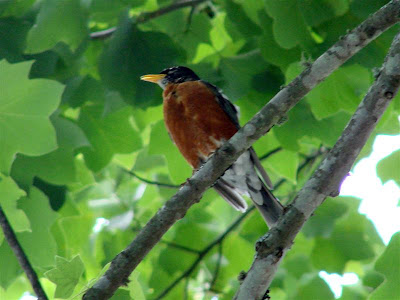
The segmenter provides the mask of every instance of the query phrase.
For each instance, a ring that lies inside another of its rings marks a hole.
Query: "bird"
[[[141,80],[157,84],[163,89],[163,112],[166,128],[171,138],[183,156],[195,171],[199,169],[213,153],[235,134],[240,129],[238,108],[232,104],[219,88],[209,82],[202,80],[190,68],[182,66],[175,66],[163,70],[157,74],[150,74],[141,76]],[[257,156],[255,150],[251,147],[240,156],[237,160],[216,182],[213,187],[219,195],[237,210],[243,212],[247,211],[247,204],[243,197],[244,195],[250,198],[263,217],[269,228],[275,225],[283,212],[283,207],[279,201],[271,192],[272,184],[270,179]]]

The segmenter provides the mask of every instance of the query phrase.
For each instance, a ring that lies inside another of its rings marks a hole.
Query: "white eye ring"
[[[158,81],[157,84],[164,90],[167,84],[168,84],[168,80],[164,77],[164,78]]]

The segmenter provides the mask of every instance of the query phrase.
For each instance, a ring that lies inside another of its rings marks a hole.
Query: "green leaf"
[[[322,299],[326,300],[331,299],[335,299],[335,298],[327,283],[324,280],[317,276],[316,276],[311,279],[312,280],[307,280],[305,284],[303,284],[299,287],[298,292],[295,298],[295,299],[299,300]]]
[[[388,2],[385,0],[381,1],[369,0],[358,0],[350,2],[352,7],[357,1],[357,8],[340,17],[329,20],[320,25],[316,30],[320,36],[324,36],[324,42],[320,45],[321,47],[320,51],[324,51],[330,47],[340,39],[340,36],[344,35],[349,28],[354,28],[367,18],[367,16],[375,12],[377,9],[371,9],[371,4],[373,5],[377,4],[378,9],[381,7]],[[373,41],[361,51],[350,59],[348,63],[356,63],[364,66],[370,69],[377,67],[379,68],[383,62],[391,43],[398,30],[397,26],[393,26]],[[361,6],[368,9],[366,11],[360,8]],[[355,17],[359,14],[362,14],[362,17]]]
[[[298,151],[300,148],[300,142],[302,138],[306,136],[320,140],[323,143],[331,147],[333,146],[340,135],[343,129],[348,121],[350,116],[345,113],[339,113],[331,117],[319,121],[313,116],[307,103],[298,103],[289,113],[287,121],[279,127],[274,127],[273,131],[278,140],[284,148],[294,151]]]
[[[243,270],[243,265],[249,266],[253,258],[254,252],[254,244],[249,242],[241,237],[236,233],[232,233],[224,240],[223,247],[223,263],[219,272],[218,279],[214,287],[218,290],[219,289],[223,289],[226,287],[235,290],[240,286],[237,280],[233,280],[231,279],[236,278],[239,272]]]
[[[161,167],[165,165],[165,160],[163,156],[161,155],[148,155],[148,150],[147,148],[143,148],[141,152],[139,153],[134,166],[133,170],[136,171],[148,171],[158,167]]]
[[[349,10],[349,4],[348,0],[308,0],[306,1],[299,1],[299,6],[305,20],[309,26],[316,26],[328,20],[344,14]]]
[[[115,294],[109,299],[114,300],[124,300],[129,299],[130,295],[128,291],[124,289],[121,288],[119,289],[115,292]]]
[[[362,280],[362,284],[365,286],[370,287],[374,289],[384,282],[385,278],[382,274],[374,270],[370,270],[363,276]]]
[[[26,40],[27,33],[31,26],[30,24],[20,19],[12,18],[2,18],[0,21],[0,59],[4,58],[13,63],[24,60],[23,53],[25,48]]]
[[[319,236],[327,238],[330,236],[334,228],[336,220],[337,219],[344,215],[348,208],[344,201],[339,201],[340,198],[327,198],[324,202],[315,212],[312,217],[308,220],[303,229],[303,233],[308,237],[312,237]]]
[[[376,255],[373,247],[375,242],[370,237],[371,233],[369,231],[369,221],[366,217],[352,211],[347,217],[336,222],[336,225],[330,239],[321,238],[317,238],[311,257],[315,267],[330,273],[342,273],[347,262],[351,260],[364,260],[371,259]],[[357,244],[357,248],[353,246]]]
[[[31,187],[29,197],[22,198],[19,206],[22,208],[28,217],[31,224],[32,232],[26,232],[18,233],[17,237],[25,251],[32,265],[37,267],[46,268],[54,265],[54,257],[56,253],[56,244],[54,239],[50,232],[50,228],[55,221],[58,215],[50,207],[48,199],[41,191],[34,187]]]
[[[38,177],[35,177],[33,181],[33,186],[34,186],[41,190],[49,199],[50,205],[52,209],[52,210],[57,211],[64,205],[66,198],[67,191],[67,187],[64,185],[54,185],[42,180]]]
[[[186,26],[188,29],[182,28],[181,29],[183,32],[179,35],[177,35],[177,41],[186,51],[189,62],[196,56],[197,51],[202,44],[211,44],[210,33],[212,26],[210,18],[203,14],[194,14],[191,22],[190,26]]]
[[[144,110],[140,109],[133,110],[133,117],[135,121],[135,123],[138,127],[141,132],[143,132],[153,124],[163,119],[163,109],[162,105],[158,105],[160,106],[149,107]]]
[[[221,59],[220,67],[223,77],[225,81],[224,87],[224,91],[232,100],[237,99],[246,95],[250,91],[252,87],[251,85],[253,77],[257,74],[261,73],[267,69],[267,64],[259,53],[254,52],[250,52],[233,57],[225,58]]]
[[[27,39],[27,44],[26,53],[38,53],[53,48],[57,43],[62,42],[70,46],[73,51],[77,49],[79,45],[87,35],[87,19],[86,14],[82,8],[79,0],[46,0],[41,3],[40,10],[35,24],[29,32]]]
[[[383,183],[385,183],[390,180],[394,180],[400,187],[400,173],[399,169],[400,163],[400,150],[398,150],[391,153],[391,154],[380,161],[378,163],[376,167],[377,169],[377,173]]]
[[[376,127],[375,132],[380,133],[378,134],[393,135],[397,135],[400,131],[400,123],[398,119],[399,113],[396,109],[396,101],[398,106],[399,103],[400,105],[400,95],[398,94],[397,100],[395,97],[394,102],[394,103],[387,108]]]
[[[212,28],[210,32],[211,46],[211,48],[212,54],[216,54],[217,51],[221,51],[224,50],[227,46],[232,44],[232,38],[227,31],[225,25],[226,13],[222,13],[217,15],[212,19]]]
[[[158,258],[158,264],[168,275],[172,276],[177,273],[180,273],[186,270],[192,264],[195,257],[192,253],[188,253],[183,250],[177,249],[173,247],[168,247],[161,251]],[[183,233],[185,232],[180,232]]]
[[[54,129],[47,117],[57,108],[62,90],[62,86],[58,83],[53,81],[41,79],[29,80],[28,75],[32,62],[27,62],[11,65],[4,61],[0,63],[0,82],[7,82],[7,85],[3,85],[0,95],[0,143],[2,146],[0,152],[0,171],[7,174],[14,159],[15,153],[22,153],[28,155],[41,155],[53,150],[56,148],[56,138]]]
[[[105,98],[103,116],[105,117],[115,112],[128,106],[128,105],[122,98],[118,92],[112,91],[106,91]],[[136,125],[136,121],[135,119],[135,123]]]
[[[20,299],[22,294],[21,291],[30,291],[31,287],[29,282],[25,275],[24,277],[24,275],[18,277],[8,286],[6,290],[1,288],[1,282],[0,285],[0,299]],[[8,259],[1,255],[2,259]],[[47,291],[45,287],[44,287],[46,292],[47,294]]]
[[[273,19],[266,14],[267,13],[262,11],[259,14],[261,24],[263,29],[263,33],[258,42],[258,45],[261,51],[263,58],[268,62],[284,69],[290,64],[295,61],[299,60],[301,53],[299,47],[296,47],[289,49],[282,48],[277,42],[274,37],[273,28]]]
[[[400,293],[400,276],[399,272],[400,260],[400,232],[396,232],[392,237],[387,247],[382,255],[378,259],[375,264],[375,270],[379,272],[385,276],[385,281],[373,292],[369,298],[371,300],[392,299],[396,299]]]
[[[355,285],[356,286],[343,286],[342,292],[342,296],[338,299],[341,300],[366,300],[368,295],[367,291],[363,288],[359,286]]]
[[[138,279],[140,275],[138,271],[134,271],[129,277],[129,279],[128,288],[130,293],[130,297],[135,300],[146,300],[143,290],[142,286],[139,281]]]
[[[117,0],[111,1],[105,0],[94,0],[90,2],[90,8],[89,6],[91,20],[93,20],[96,22],[105,22],[109,23],[114,24],[118,21],[118,18],[121,12],[127,8],[127,2],[123,0]],[[144,0],[130,0],[129,5],[135,4],[137,5]]]
[[[149,150],[149,155],[164,155],[166,159],[169,170],[169,174],[173,182],[179,184],[183,182],[190,177],[192,172],[190,166],[184,159],[177,148],[173,143],[169,137],[163,121],[160,121],[155,124],[152,127],[150,139]]]
[[[88,76],[79,76],[75,77],[68,81],[64,92],[62,96],[62,102],[67,103],[72,107],[79,107],[83,105],[86,101],[90,101],[96,103],[103,103],[104,99],[104,87],[96,80],[91,76],[87,75]]]
[[[326,118],[335,114],[340,111],[345,111],[353,114],[358,105],[368,90],[371,81],[371,77],[368,70],[358,65],[347,66],[342,67],[336,71],[310,92],[307,96],[308,103],[310,103],[311,109],[314,115],[318,120]]]
[[[63,218],[59,221],[60,226],[65,238],[66,242],[66,253],[70,255],[75,255],[82,252],[82,251],[90,242],[90,238],[89,236],[93,229],[94,224],[94,220],[93,216],[87,214],[82,216],[71,216]]]
[[[299,7],[299,1],[295,0],[283,0],[279,1],[271,0],[265,0],[266,10],[269,15],[274,19],[273,30],[275,39],[282,48],[289,49],[299,45],[305,46],[311,44],[311,36]]]
[[[242,5],[236,3],[232,0],[225,0],[225,7],[227,14],[227,18],[226,23],[228,20],[230,21],[228,25],[235,27],[241,35],[247,39],[255,35],[260,35],[262,32],[261,28],[255,23],[251,20],[244,10]],[[228,29],[229,32],[229,26]]]
[[[269,157],[266,163],[270,167],[281,176],[289,180],[294,184],[296,184],[297,178],[297,170],[299,161],[297,153],[291,151],[285,150],[280,151]]]
[[[26,195],[26,193],[18,187],[11,177],[6,177],[0,173],[0,194],[2,195],[0,198],[0,205],[13,229],[14,232],[31,231],[30,223],[26,215],[23,210],[17,208],[17,202],[21,197]]]
[[[352,12],[361,18],[365,19],[366,18],[371,14],[375,12],[381,8],[383,6],[389,2],[385,0],[352,0],[350,6]]]
[[[45,155],[33,157],[22,155],[18,155],[13,165],[11,174],[22,182],[27,186],[28,186],[32,183],[33,177],[37,176],[49,183],[57,185],[62,185],[76,181],[76,173],[74,161],[74,150],[81,147],[89,146],[89,143],[81,129],[72,121],[56,116],[52,117],[53,124],[56,130],[57,140],[59,147],[58,149]]]
[[[32,7],[31,6],[36,2],[33,0],[20,0],[16,1],[8,0],[4,0],[0,5],[0,13],[3,17],[10,16],[20,17],[21,16],[28,10]]]
[[[258,239],[261,235],[265,233],[266,228],[265,227],[265,222],[262,218],[258,212],[254,212],[248,217],[243,221],[243,226],[242,224],[239,231],[238,229],[238,234],[249,242],[252,243]],[[219,198],[214,201],[221,201],[223,199]],[[229,215],[228,218],[229,220]]]
[[[57,256],[55,258],[55,263],[56,267],[46,272],[45,275],[50,281],[54,282],[57,286],[54,297],[59,298],[65,299],[72,295],[73,291],[79,280],[84,270],[84,266],[82,260],[78,254],[69,261],[63,257]]]
[[[36,61],[32,66],[30,74],[30,78],[50,78],[56,80],[60,82],[64,82],[68,81],[72,77],[77,76],[80,69],[82,65],[81,53],[80,52],[85,48],[85,44],[78,50],[74,54],[71,50],[66,44],[62,43],[58,43],[55,47],[50,50],[34,55]]]
[[[1,271],[0,282],[0,286],[7,290],[8,286],[10,286],[13,282],[23,271],[16,258],[8,243],[4,242],[0,245],[0,267]]]
[[[150,21],[151,25],[152,31],[161,32],[173,38],[180,37],[184,35],[190,26],[187,23],[187,14],[182,10],[175,10],[168,14],[163,15],[158,18],[155,18]],[[194,14],[194,16],[196,15],[198,14]]]
[[[78,122],[93,147],[83,149],[85,160],[89,168],[95,171],[99,171],[109,163],[115,153],[130,153],[139,149],[142,144],[141,139],[138,132],[133,128],[131,118],[131,108],[127,107],[117,111],[104,117],[102,116],[103,110],[103,106],[90,106],[82,109],[79,118]]]
[[[109,89],[118,91],[127,102],[141,107],[145,107],[160,104],[162,99],[161,91],[157,85],[144,82],[139,79],[141,75],[160,72],[164,68],[172,66],[182,55],[182,53],[169,36],[163,33],[157,32],[143,32],[133,25],[132,21],[128,16],[124,16],[121,21],[116,32],[113,35],[109,43],[104,49],[99,62],[99,72],[104,83]]]
[[[299,279],[303,276],[302,275],[310,272],[313,270],[311,262],[309,257],[303,254],[298,254],[300,255],[293,255],[289,258],[284,261],[284,268],[290,273],[294,276]]]

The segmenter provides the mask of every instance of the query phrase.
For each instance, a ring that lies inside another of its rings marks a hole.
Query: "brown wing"
[[[237,127],[239,129],[240,127],[238,118],[239,116],[238,111],[236,108],[222,92],[222,91],[215,86],[207,82],[202,82],[209,87],[213,92],[216,96],[216,98],[219,104],[224,111],[229,117],[232,121]],[[248,150],[250,151],[252,160],[256,168],[259,172],[266,184],[270,189],[274,189],[272,183],[268,175],[261,164],[255,151],[252,147]]]
[[[239,115],[238,110],[229,100],[222,92],[220,89],[213,85],[205,81],[202,81],[214,94],[218,103],[223,110],[228,116],[238,129],[240,128],[239,119]]]

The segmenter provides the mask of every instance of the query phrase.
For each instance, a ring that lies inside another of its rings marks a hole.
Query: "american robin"
[[[231,138],[240,128],[237,109],[217,87],[199,78],[191,69],[181,66],[165,69],[159,74],[144,75],[140,79],[158,84],[163,90],[163,110],[165,124],[171,138],[185,158],[194,169],[198,169],[223,143]],[[283,208],[279,201],[275,198],[269,189],[272,185],[253,148],[251,148],[238,158],[236,162],[220,177],[213,187],[224,199],[236,209],[243,212],[247,209],[247,205],[242,195],[249,196],[261,213],[269,227],[275,224],[283,212]]]

